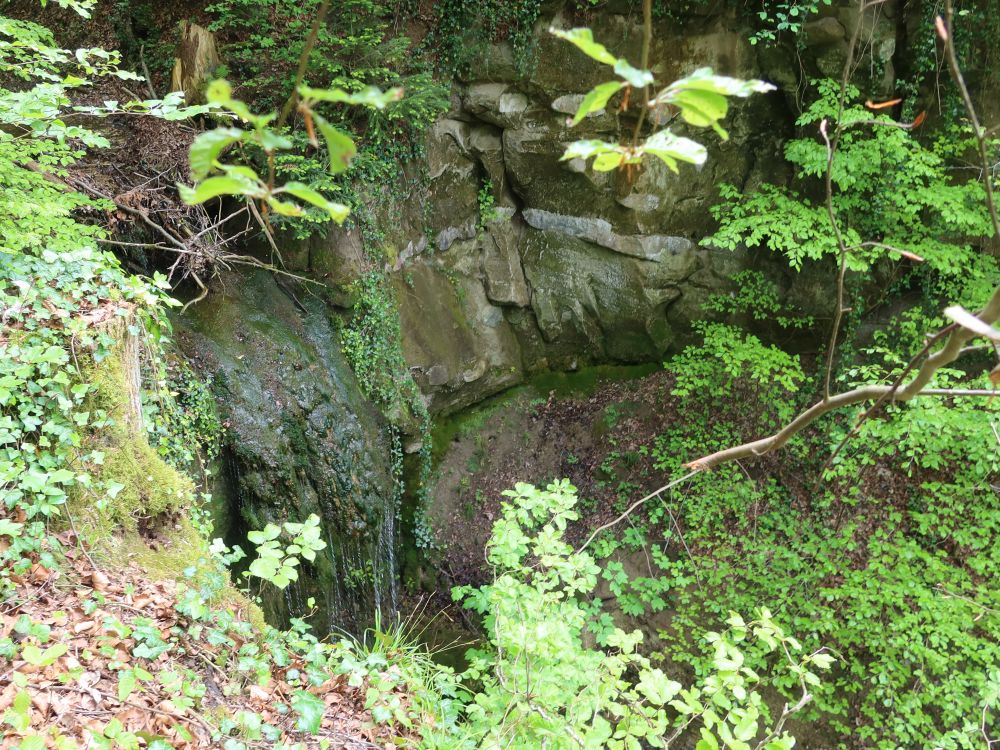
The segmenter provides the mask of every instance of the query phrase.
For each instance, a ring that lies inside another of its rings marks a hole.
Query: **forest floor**
[[[332,675],[321,685],[307,688],[322,712],[318,734],[306,734],[296,724],[302,715],[289,709],[304,684],[296,678],[308,669],[297,654],[265,677],[236,664],[263,651],[249,626],[243,639],[229,627],[225,633],[181,613],[182,586],[171,580],[156,580],[134,565],[97,565],[82,541],[69,531],[59,534],[65,558],[56,570],[37,563],[25,574],[11,577],[17,592],[0,606],[0,641],[21,646],[13,661],[0,653],[0,749],[42,747],[58,740],[56,747],[131,747],[161,748],[216,747],[236,748],[271,747],[278,741],[303,742],[304,746],[357,750],[393,746],[384,729],[378,731],[364,705],[364,688],[349,687],[347,675]],[[248,612],[230,608],[234,621],[247,621]]]

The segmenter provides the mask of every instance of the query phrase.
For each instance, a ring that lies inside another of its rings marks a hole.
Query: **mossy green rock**
[[[365,398],[339,347],[339,336],[327,306],[307,290],[296,290],[297,301],[266,270],[226,276],[219,291],[176,318],[177,339],[188,358],[211,382],[226,429],[222,463],[225,474],[216,485],[238,512],[238,527],[228,531],[230,541],[268,522],[298,521],[315,512],[322,520],[327,547],[312,566],[303,562],[299,579],[283,593],[265,585],[265,609],[277,623],[304,612],[306,599],[313,597],[319,611],[310,621],[320,629],[364,627],[379,607],[387,613],[394,609],[396,582],[394,555],[396,504],[392,441],[385,422]]]

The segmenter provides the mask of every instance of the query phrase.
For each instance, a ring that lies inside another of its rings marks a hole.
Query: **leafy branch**
[[[676,173],[679,161],[701,166],[707,158],[707,151],[703,145],[689,138],[680,136],[665,128],[656,131],[643,141],[639,141],[639,133],[647,112],[676,109],[684,121],[695,127],[711,127],[723,140],[729,136],[719,123],[728,113],[728,97],[745,98],[753,94],[774,90],[774,86],[759,80],[742,80],[714,74],[710,68],[700,68],[688,76],[672,83],[650,99],[647,89],[655,83],[653,73],[647,69],[649,39],[651,19],[647,19],[642,68],[635,68],[624,58],[617,57],[594,39],[592,31],[586,27],[568,30],[550,29],[551,33],[573,44],[589,57],[612,68],[619,79],[599,84],[586,94],[570,124],[577,125],[589,115],[604,109],[613,96],[624,91],[622,108],[626,108],[631,90],[642,90],[644,98],[635,132],[630,143],[619,143],[593,139],[576,141],[568,146],[561,160],[593,159],[592,166],[595,171],[609,171],[620,168],[630,169],[640,165],[645,156],[655,156]]]
[[[984,337],[993,342],[1000,341],[1000,332],[992,326],[1000,319],[1000,286],[997,286],[985,306],[973,315],[958,306],[948,307],[943,313],[955,322],[930,336],[924,349],[916,358],[924,357],[911,380],[904,385],[902,379],[916,363],[911,363],[893,385],[869,385],[831,396],[826,392],[823,399],[806,410],[773,435],[719,451],[688,462],[685,466],[695,471],[709,470],[725,463],[743,458],[760,456],[781,448],[795,435],[824,415],[840,408],[868,401],[877,403],[907,401],[919,396],[972,397],[980,396],[993,397],[996,392],[989,390],[944,388],[936,389],[928,387],[937,371],[955,361],[967,351],[966,344],[977,337]],[[936,26],[944,45],[952,76],[959,89],[977,141],[982,167],[982,179],[994,237],[1000,237],[1000,223],[993,197],[992,179],[985,137],[958,63],[951,34],[953,12],[951,2],[946,0],[945,17],[937,19]],[[833,148],[824,131],[828,154],[827,189],[827,205],[831,205],[830,173],[832,169]],[[944,339],[941,349],[932,352],[933,344]],[[870,409],[862,416],[861,422],[874,411]],[[831,207],[831,222],[838,227]],[[838,284],[838,294],[842,294],[842,279]],[[835,330],[830,344],[836,343]],[[863,8],[869,7],[872,3],[864,3]],[[842,253],[846,250],[841,239]],[[829,388],[829,370],[826,383]]]

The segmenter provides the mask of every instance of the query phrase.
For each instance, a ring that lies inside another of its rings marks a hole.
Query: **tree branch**
[[[975,332],[960,326],[954,326],[943,347],[926,358],[913,377],[905,386],[871,385],[861,387],[823,399],[804,411],[778,432],[770,436],[719,451],[690,462],[684,465],[694,471],[709,470],[733,460],[764,455],[782,447],[795,435],[824,415],[837,409],[890,396],[892,401],[907,401],[921,395],[950,396],[983,395],[994,395],[992,391],[967,391],[948,389],[926,389],[927,385],[937,371],[957,359],[967,341],[977,336]],[[993,325],[1000,317],[1000,285],[994,291],[989,302],[975,317],[987,325]]]
[[[281,129],[286,122],[293,109],[298,102],[298,88],[302,84],[309,59],[318,37],[319,30],[326,18],[330,5],[330,0],[323,0],[314,19],[302,53],[299,60],[291,94],[283,107],[276,125],[277,129]]]

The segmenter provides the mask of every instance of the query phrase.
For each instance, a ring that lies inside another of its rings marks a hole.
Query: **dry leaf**
[[[90,578],[91,584],[93,589],[100,592],[106,592],[109,588],[110,584],[110,580],[106,574],[96,570],[92,572]]]

